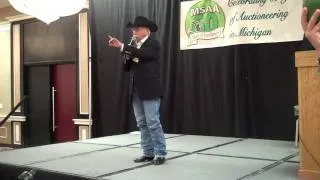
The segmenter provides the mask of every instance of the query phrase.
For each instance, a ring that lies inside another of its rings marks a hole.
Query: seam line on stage
[[[245,140],[246,139],[238,139],[236,140],[221,144],[199,150],[187,153],[173,157],[165,159],[167,160],[167,161],[183,157],[194,154],[198,154],[200,152],[208,150],[231,144]],[[101,178],[118,174],[126,172],[133,170],[142,168],[148,166],[153,165],[151,161],[150,163],[148,163],[131,168],[124,169],[122,170],[109,173],[98,176],[97,177],[97,178]]]
[[[269,161],[274,162],[279,160],[272,159],[258,158],[253,157],[239,156],[225,155],[221,154],[217,154],[203,153],[197,153],[200,155],[214,156],[219,157],[227,157],[234,158],[245,159],[260,160],[265,161]]]
[[[49,159],[40,161],[36,161],[31,163],[24,164],[25,166],[32,165],[40,163],[48,162],[58,160],[67,158],[71,157],[75,157],[79,156],[93,153],[103,151],[115,149],[119,148],[121,147],[112,147],[108,148],[102,149],[91,151],[80,153],[69,155],[63,156],[56,158]]]
[[[140,142],[130,144],[124,145],[107,144],[96,143],[84,142],[83,142],[76,141],[71,143],[75,143],[84,144],[99,145],[103,145],[112,146],[122,147],[126,147],[140,144]],[[164,138],[167,139],[171,139],[179,137],[185,136],[187,135],[182,134],[184,135],[180,135]]]
[[[25,164],[23,165],[32,165],[40,163],[48,162],[58,160],[72,157],[76,157],[79,156],[93,153],[103,151],[111,150],[119,148],[128,147],[134,145],[140,144],[141,143],[136,143],[120,146],[121,145],[104,144],[85,143],[81,143],[83,144],[101,145],[108,146],[114,146],[112,147],[91,151],[80,153],[64,156],[62,156],[58,158],[49,159]],[[186,136],[184,135],[176,135],[178,136],[174,136],[166,138],[167,139],[169,139],[179,137]],[[73,143],[79,143],[81,142],[70,142]]]
[[[288,160],[293,158],[299,155],[299,152],[297,152],[295,153],[290,155],[277,161],[258,170],[248,174],[244,176],[237,179],[237,180],[241,180],[250,179],[269,170],[270,170],[284,163],[288,162]]]

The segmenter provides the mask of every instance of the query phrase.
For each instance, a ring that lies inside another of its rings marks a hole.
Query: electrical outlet
[[[4,108],[3,107],[3,104],[0,103],[0,109]]]

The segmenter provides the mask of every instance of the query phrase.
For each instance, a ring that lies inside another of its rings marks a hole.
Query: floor
[[[294,142],[266,140],[202,136],[171,134],[165,134],[166,138],[168,153],[167,161],[164,165],[158,166],[148,163],[136,164],[131,160],[141,155],[141,150],[139,146],[140,135],[136,132],[127,134],[98,138],[94,139],[58,144],[0,152],[0,163],[27,167],[44,170],[50,172],[56,172],[93,179],[112,180],[174,180],[178,179],[191,180],[197,179],[200,180],[240,180],[244,179],[265,180],[275,179],[284,180],[298,180],[297,174],[299,166],[299,150],[294,146]]]

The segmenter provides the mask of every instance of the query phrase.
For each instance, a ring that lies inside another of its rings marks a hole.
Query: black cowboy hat
[[[149,28],[151,32],[156,32],[158,30],[158,26],[156,24],[145,17],[141,16],[137,16],[139,17],[136,17],[134,23],[129,22],[127,25],[128,28],[141,27],[147,27]]]

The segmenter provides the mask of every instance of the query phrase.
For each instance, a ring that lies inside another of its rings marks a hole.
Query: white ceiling
[[[0,0],[0,8],[3,7],[9,6],[10,4],[8,0]]]

